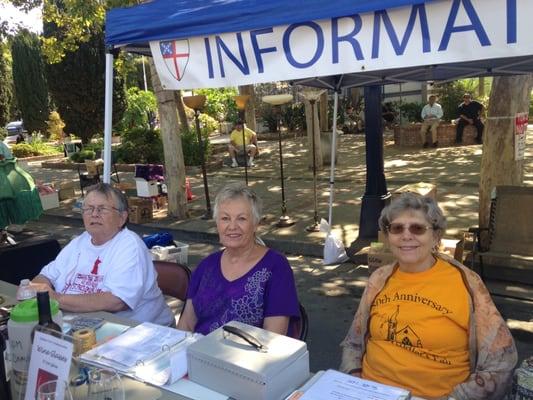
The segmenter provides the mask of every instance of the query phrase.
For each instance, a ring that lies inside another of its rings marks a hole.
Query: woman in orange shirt
[[[441,210],[433,199],[412,193],[405,193],[383,210],[378,223],[397,262],[378,269],[370,278],[348,334],[342,344],[343,350],[342,370],[367,379],[410,390],[413,395],[429,399],[500,399],[507,389],[517,358],[516,349],[511,335],[482,281],[477,274],[451,258],[437,252],[446,224]]]

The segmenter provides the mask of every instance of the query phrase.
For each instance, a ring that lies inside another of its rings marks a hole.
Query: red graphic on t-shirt
[[[93,267],[91,271],[91,274],[96,275],[98,274],[98,267],[101,262],[101,261],[98,256],[98,258],[95,261]]]

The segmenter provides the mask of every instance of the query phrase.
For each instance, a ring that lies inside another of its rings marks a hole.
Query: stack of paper
[[[186,332],[150,323],[144,323],[133,328],[129,329],[125,332],[111,340],[83,354],[80,359],[88,362],[95,363],[111,367],[117,370],[125,373],[129,372],[135,367],[147,363],[155,358],[165,351],[168,351],[186,338],[187,334]]]
[[[411,398],[410,392],[406,390],[359,378],[333,370],[328,370],[318,374],[309,387],[306,383],[302,389],[303,395],[296,393],[289,397],[289,399],[310,400],[407,400]]]

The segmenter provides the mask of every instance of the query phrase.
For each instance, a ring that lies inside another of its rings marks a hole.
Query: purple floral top
[[[290,316],[289,333],[293,332],[294,324],[300,317],[298,299],[293,274],[287,258],[273,250],[269,249],[260,261],[245,275],[231,282],[224,277],[221,270],[221,261],[222,251],[214,253],[202,260],[192,275],[191,281],[188,289],[187,298],[191,299],[197,319],[195,331],[205,335],[231,321],[235,320],[251,325],[262,327],[264,318],[272,316]]]

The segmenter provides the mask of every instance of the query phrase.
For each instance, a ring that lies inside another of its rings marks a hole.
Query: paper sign
[[[515,133],[514,138],[515,138],[514,142],[515,148],[515,160],[523,160],[525,151],[526,143],[526,134],[528,122],[528,113],[526,112],[524,113],[517,113],[515,119]]]
[[[406,390],[362,379],[333,370],[327,370],[304,394],[300,400],[338,400],[342,399],[359,400],[405,400],[410,398],[410,393]]]
[[[62,339],[36,330],[34,338],[31,355],[27,387],[26,389],[25,400],[35,400],[37,389],[43,383],[53,380],[68,381],[69,374],[73,350],[73,343],[67,340]],[[58,393],[58,398],[63,398],[63,393]],[[65,390],[60,385],[58,391]]]

